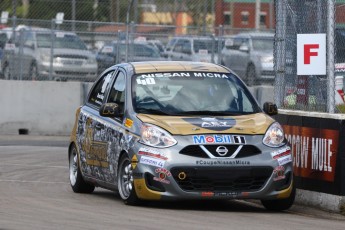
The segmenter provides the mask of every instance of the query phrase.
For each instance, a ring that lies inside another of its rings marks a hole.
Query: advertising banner
[[[327,193],[337,195],[344,195],[345,193],[345,165],[343,165],[345,156],[344,151],[344,147],[339,143],[344,143],[345,130],[344,129],[344,120],[340,120],[328,118],[321,118],[279,114],[275,117],[282,125],[284,129],[285,135],[291,146],[291,151],[293,155],[294,172],[297,188]]]

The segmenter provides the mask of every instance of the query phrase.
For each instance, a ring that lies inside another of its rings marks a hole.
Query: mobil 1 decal
[[[196,118],[183,118],[185,121],[201,128],[218,131],[221,131],[226,130],[231,128],[236,124],[236,120],[232,118],[214,118],[210,117],[200,118],[194,117]]]

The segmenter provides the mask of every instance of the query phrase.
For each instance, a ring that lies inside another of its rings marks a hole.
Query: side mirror
[[[99,112],[100,116],[107,117],[113,117],[120,116],[119,109],[119,108],[118,104],[114,103],[105,103],[100,107]]]
[[[265,113],[271,116],[279,114],[278,113],[277,105],[271,102],[265,102],[263,106],[263,109]]]

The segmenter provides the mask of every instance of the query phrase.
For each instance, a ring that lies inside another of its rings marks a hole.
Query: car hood
[[[250,134],[264,134],[268,128],[274,121],[271,117],[263,113],[258,113],[254,114],[237,116],[215,116],[217,117],[209,116],[166,116],[156,115],[138,114],[137,117],[143,122],[153,124],[162,128],[174,135],[192,135],[216,133],[223,133]]]
[[[82,56],[91,57],[95,57],[95,56],[91,51],[87,50],[69,49],[62,49],[58,48],[60,49],[55,49],[53,50],[54,56],[65,55],[78,56],[78,55]],[[39,50],[43,53],[45,53],[50,54],[51,50],[50,48],[39,48]]]

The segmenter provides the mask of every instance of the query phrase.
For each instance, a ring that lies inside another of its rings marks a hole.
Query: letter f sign
[[[326,34],[297,34],[297,75],[326,75]],[[291,52],[287,47],[287,52]]]
[[[318,52],[313,52],[312,49],[319,49],[319,44],[305,44],[304,47],[304,64],[310,64],[311,60],[310,62],[311,56],[318,56]]]

